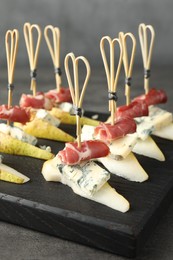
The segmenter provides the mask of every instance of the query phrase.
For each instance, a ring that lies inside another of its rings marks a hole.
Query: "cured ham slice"
[[[8,107],[7,105],[1,105],[0,108],[0,119],[3,119],[8,120],[12,122],[19,122],[23,124],[24,124],[29,121],[30,121],[30,113],[29,109],[26,109],[18,106],[14,106],[9,108]]]
[[[136,124],[133,118],[119,118],[114,125],[113,125],[106,123],[102,123],[101,121],[100,125],[95,128],[94,133],[95,138],[97,138],[101,140],[106,140],[104,141],[110,142],[119,138],[123,137],[128,134],[133,133],[136,131]]]
[[[149,112],[147,102],[146,104],[145,100],[139,100],[137,101],[132,102],[128,105],[126,105],[118,107],[117,110],[116,114],[117,118],[124,117],[130,117],[132,118],[144,116],[148,116]]]
[[[58,103],[66,102],[70,102],[72,101],[71,96],[70,90],[69,88],[65,88],[61,87],[59,92],[57,92],[57,89],[54,89],[49,91],[45,93],[45,97],[49,98],[55,105]]]
[[[146,102],[148,106],[162,103],[166,103],[167,101],[167,96],[164,90],[158,90],[154,88],[152,88],[148,93],[137,97],[134,99],[132,100],[134,101],[145,100],[145,102]]]
[[[96,158],[102,157],[106,157],[109,153],[109,149],[107,145],[103,142],[98,140],[88,140],[90,141],[85,141],[81,143],[81,147],[79,149],[77,142],[70,142],[65,144],[65,148],[57,154],[57,158],[58,156],[60,158],[62,163],[70,165],[73,165],[78,164],[82,161],[84,161]]]
[[[25,108],[26,107],[31,107],[36,109],[40,109],[42,108],[48,110],[52,109],[53,105],[53,104],[49,98],[45,97],[46,96],[42,93],[39,93],[35,96],[28,94],[29,95],[25,94],[22,94],[21,98],[19,102],[20,106]]]

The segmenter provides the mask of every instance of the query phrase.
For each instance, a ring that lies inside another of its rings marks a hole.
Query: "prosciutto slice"
[[[53,106],[53,104],[49,98],[45,97],[44,93],[37,93],[37,95],[35,96],[28,94],[22,94],[21,98],[19,102],[20,106],[25,108],[26,107],[30,107],[38,109],[42,109],[51,110]]]
[[[84,161],[97,158],[104,157],[108,155],[110,151],[109,152],[109,148],[104,142],[97,140],[88,140],[90,141],[85,141],[81,143],[81,147],[79,149],[77,142],[70,142],[65,144],[65,148],[57,154],[57,158],[58,156],[64,164],[73,165],[78,164],[82,161]]]
[[[149,113],[148,106],[145,101],[146,100],[137,100],[139,101],[134,101],[132,102],[128,105],[121,106],[117,108],[116,116],[117,118],[124,117],[128,117],[132,118],[144,116],[148,116]]]
[[[147,93],[149,94],[146,94],[139,96],[132,100],[134,101],[145,100],[145,102],[146,102],[148,106],[162,103],[166,103],[167,101],[167,96],[164,90],[158,90],[154,88],[153,88]]]
[[[12,106],[9,109],[7,105],[1,105],[0,108],[0,119],[3,119],[8,120],[12,122],[19,122],[23,124],[24,124],[29,121],[30,121],[30,113],[29,109],[25,109],[18,106]]]
[[[70,102],[72,101],[71,94],[69,88],[65,88],[61,87],[59,92],[57,92],[57,89],[54,89],[49,91],[45,93],[45,97],[46,97],[53,101],[53,103],[57,104],[58,103],[66,102]]]
[[[95,128],[94,133],[95,138],[98,139],[103,140],[108,142],[108,143],[119,138],[123,137],[128,134],[136,132],[136,124],[134,120],[135,119],[128,117],[130,118],[119,118],[114,125],[112,125],[108,123],[102,123],[101,121],[100,125]]]

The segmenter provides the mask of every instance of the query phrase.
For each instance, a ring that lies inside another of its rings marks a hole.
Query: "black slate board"
[[[130,211],[124,214],[89,200],[83,198],[73,193],[71,189],[59,183],[54,183],[46,182],[41,174],[41,169],[44,161],[27,157],[19,156],[4,155],[4,163],[20,171],[30,177],[31,181],[23,185],[17,185],[0,181],[0,220],[1,220],[66,239],[127,257],[134,257],[138,254],[160,219],[164,215],[165,211],[172,202],[173,188],[173,171],[172,173],[173,146],[173,142],[153,137],[158,145],[164,153],[166,158],[166,162],[161,162],[141,156],[137,156],[139,161],[150,176],[149,180],[143,183],[133,183],[116,176],[112,175],[109,183],[113,187],[129,201],[131,205]],[[64,143],[49,141],[40,139],[39,144],[51,145],[54,154],[64,147]],[[61,128],[70,133],[75,133],[75,127],[65,125]],[[99,115],[99,120],[104,120],[104,115]],[[93,115],[88,113],[87,116]]]

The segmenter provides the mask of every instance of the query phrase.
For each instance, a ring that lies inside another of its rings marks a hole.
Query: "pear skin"
[[[39,148],[28,143],[26,143],[10,136],[0,132],[0,152],[10,154],[27,156],[36,158],[46,160],[53,158],[54,156],[53,154],[45,150]]]
[[[28,182],[30,179],[26,176],[12,168],[6,165],[1,163],[0,166],[0,180],[7,181],[5,182],[10,182],[18,184],[22,184]]]
[[[66,112],[58,108],[54,107],[49,113],[59,119],[60,119],[61,123],[68,124],[70,124],[75,125],[76,123],[76,117],[69,114],[71,113],[67,112]],[[85,117],[81,117],[80,119],[81,125],[90,125],[95,126],[99,125],[99,121],[89,118]]]
[[[16,123],[15,121],[14,125],[22,129],[23,129],[23,131],[38,138],[40,138],[58,141],[67,142],[72,142],[76,139],[74,137],[68,134],[62,130],[41,119],[37,118],[35,118],[30,122],[29,122],[24,125],[20,124],[22,123]]]

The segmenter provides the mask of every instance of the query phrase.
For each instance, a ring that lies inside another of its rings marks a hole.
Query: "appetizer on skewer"
[[[159,136],[166,139],[173,140],[173,132],[172,113],[171,113],[156,106],[157,104],[166,103],[167,101],[167,96],[164,90],[158,90],[149,86],[150,80],[151,70],[150,72],[151,60],[155,37],[155,33],[154,28],[150,25],[146,25],[142,23],[139,26],[139,36],[142,54],[144,70],[144,86],[145,94],[142,95],[134,99],[134,101],[141,101],[141,100],[146,102],[149,110],[149,116],[136,119],[138,124],[137,131],[144,139],[147,133],[154,135]],[[148,48],[148,37],[147,32],[150,32],[151,36],[150,45]]]
[[[95,139],[100,139],[105,141],[109,146],[111,154],[104,158],[99,158],[98,161],[102,163],[110,172],[117,175],[132,181],[142,182],[148,179],[148,175],[139,163],[135,156],[133,155],[132,150],[137,141],[136,124],[133,118],[126,117],[116,120],[115,121],[116,110],[117,94],[116,90],[121,67],[123,60],[123,47],[121,41],[117,38],[113,39],[113,41],[110,37],[106,36],[101,39],[100,46],[101,52],[106,73],[107,80],[108,84],[109,110],[111,111],[110,123],[100,123],[100,125],[96,127],[88,126],[84,126],[82,129],[82,140]],[[118,65],[116,75],[114,75],[114,49],[117,42],[120,52]],[[109,68],[106,56],[105,49],[105,44],[106,40],[109,44],[110,52],[110,70]]]
[[[49,25],[45,27],[44,32],[45,39],[51,56],[54,67],[55,76],[56,84],[56,89],[50,90],[49,91],[45,93],[45,97],[49,98],[53,103],[53,107],[49,113],[59,119],[61,123],[70,124],[76,124],[75,116],[74,118],[71,114],[73,108],[71,103],[72,101],[70,90],[70,89],[66,87],[66,88],[61,86],[62,82],[61,74],[62,74],[60,66],[60,41],[61,35],[60,30],[58,27],[54,27],[51,25]],[[96,125],[100,124],[99,123],[98,121],[85,117],[81,117],[81,124]],[[52,38],[53,40],[51,45],[51,39],[49,35],[49,30],[52,34]]]
[[[30,156],[42,159],[48,159],[53,158],[53,154],[48,151],[39,148],[34,146],[37,141],[35,137],[27,135],[22,131],[16,127],[10,126],[10,122],[15,119],[19,121],[19,120],[26,121],[29,115],[27,111],[16,106],[12,107],[12,97],[14,86],[13,82],[14,80],[14,72],[16,60],[17,51],[18,47],[19,34],[17,30],[12,31],[8,30],[5,37],[5,41],[7,58],[8,80],[8,105],[1,106],[1,118],[7,119],[7,124],[0,124],[0,152],[5,153]]]
[[[133,68],[135,51],[136,47],[136,40],[133,34],[131,33],[127,33],[125,34],[122,32],[119,33],[119,38],[122,44],[123,48],[123,60],[125,75],[125,87],[126,105],[121,106],[117,108],[116,114],[116,118],[119,119],[123,117],[127,117],[134,118],[136,122],[136,117],[147,116],[149,112],[148,107],[145,101],[141,102],[137,101],[133,102],[131,102],[130,98],[131,94],[131,90],[132,72]],[[165,158],[162,152],[157,145],[149,135],[149,132],[146,136],[145,140],[142,139],[141,136],[138,131],[136,131],[136,144],[132,147],[132,151],[139,154],[142,154],[149,157],[154,158],[161,161],[165,160]],[[132,49],[130,59],[128,58],[127,39],[130,38],[132,42]],[[111,120],[109,118],[108,122]],[[137,125],[137,129],[138,129],[138,123]]]
[[[76,113],[76,127],[77,141],[73,143],[66,143],[64,150],[60,151],[53,160],[49,160],[43,164],[42,173],[44,177],[47,181],[57,181],[67,185],[71,187],[74,192],[79,195],[89,199],[103,204],[114,209],[119,211],[124,212],[128,211],[129,207],[129,202],[122,196],[115,191],[107,182],[110,177],[109,172],[102,168],[93,161],[94,160],[99,157],[106,157],[109,153],[109,149],[107,145],[103,142],[98,140],[92,141],[92,140],[81,142],[81,128],[80,121],[83,98],[90,74],[90,67],[88,61],[82,56],[75,58],[74,53],[70,53],[66,55],[65,61],[65,65],[66,73],[72,97],[73,103],[75,107]],[[86,67],[87,72],[82,91],[80,96],[79,94],[78,69],[78,61],[83,61]],[[74,89],[73,87],[68,65],[70,57],[73,65],[74,77]]]
[[[44,33],[47,44],[54,64],[55,69],[56,89],[50,91],[46,93],[40,92],[36,92],[36,88],[37,64],[39,49],[41,38],[41,28],[37,25],[31,25],[28,23],[24,23],[24,35],[28,54],[30,66],[31,74],[30,72],[31,78],[31,90],[33,91],[33,95],[29,94],[22,94],[21,98],[19,103],[21,107],[30,107],[34,109],[45,109],[49,115],[65,124],[75,124],[75,119],[69,114],[72,108],[72,104],[68,102],[71,101],[71,96],[69,88],[65,88],[61,87],[61,80],[60,57],[60,32],[59,28],[49,25],[45,27]],[[82,117],[82,122],[86,124],[97,125],[98,121],[86,117]],[[33,37],[33,32],[34,28],[38,34],[38,38],[37,40],[35,53],[34,54]],[[53,47],[51,44],[48,34],[49,29],[52,33],[53,39]]]
[[[31,72],[31,90],[33,91],[33,95],[29,95],[23,94],[20,100],[20,107],[24,109],[28,109],[30,113],[30,117],[28,121],[24,124],[20,123],[15,123],[15,126],[22,129],[25,132],[39,138],[49,139],[59,141],[73,141],[74,137],[68,134],[59,128],[60,120],[51,115],[48,110],[49,110],[53,107],[52,101],[48,98],[42,93],[37,93],[36,88],[36,70],[38,57],[39,49],[41,38],[41,31],[38,25],[26,23],[24,25],[24,33],[26,45],[28,53],[29,60]],[[33,32],[34,28],[38,34],[35,53],[34,54],[33,37]]]

